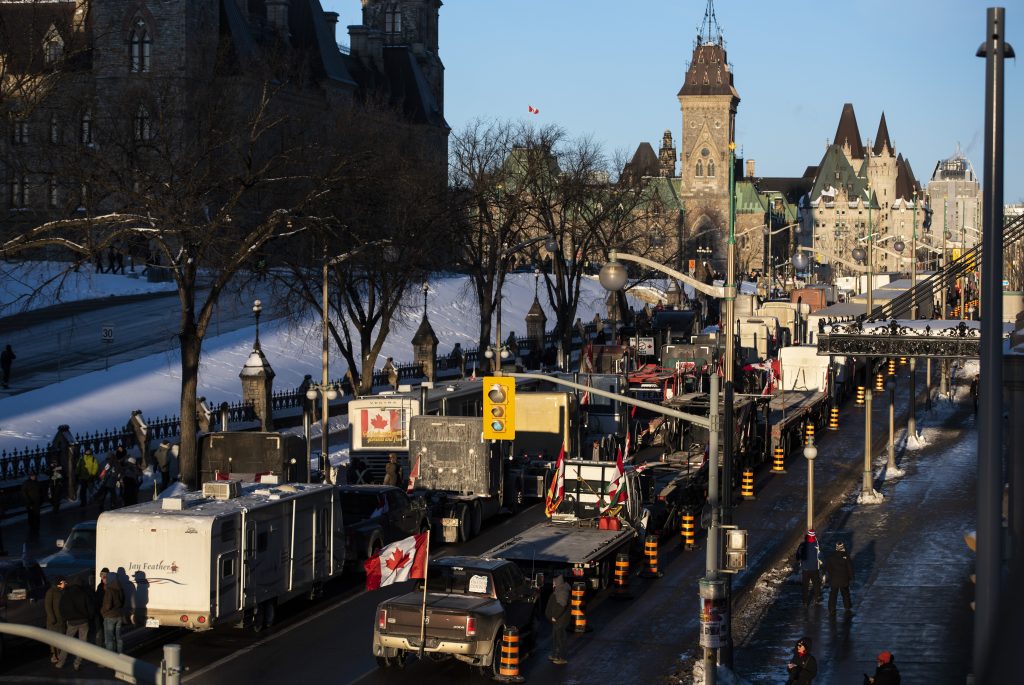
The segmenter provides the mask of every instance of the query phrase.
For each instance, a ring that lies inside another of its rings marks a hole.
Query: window
[[[151,39],[145,23],[141,18],[136,20],[129,38],[130,48],[130,73],[149,73],[151,66]]]
[[[703,177],[703,164],[699,159],[696,164],[695,173],[696,177]]]
[[[25,176],[21,174],[15,174],[11,180],[10,187],[11,191],[10,198],[10,206],[13,208],[22,208],[26,206],[27,198],[27,189]]]
[[[226,557],[222,559],[222,567],[221,578],[227,578],[233,576],[235,572],[235,561],[234,557]]]
[[[57,144],[60,142],[60,132],[59,123],[56,113],[50,116],[50,136],[49,134],[50,143]]]
[[[47,200],[49,207],[54,208],[58,207],[58,185],[55,177],[51,176],[48,181]]]
[[[402,18],[400,9],[395,5],[389,5],[385,10],[385,34],[400,34],[402,30],[401,21]]]
[[[82,114],[80,122],[80,142],[87,145],[92,144],[93,140],[92,119],[91,112],[87,110]]]
[[[148,141],[152,139],[152,120],[148,108],[141,104],[136,111],[133,123],[134,141]]]
[[[707,168],[707,174],[710,178],[715,176],[715,166],[713,161],[709,161]]]
[[[16,145],[23,145],[28,143],[29,139],[29,125],[27,121],[23,120],[15,120],[12,132],[12,143]]]
[[[58,61],[62,55],[63,45],[59,42],[55,40],[50,40],[45,43],[44,48],[44,55],[45,63],[49,65]]]

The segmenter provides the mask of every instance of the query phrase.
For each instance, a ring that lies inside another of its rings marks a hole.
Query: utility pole
[[[736,319],[735,314],[736,277],[735,266],[735,141],[729,141],[729,220],[728,231],[725,294],[725,360],[723,372],[724,386],[724,407],[722,483],[722,524],[732,524],[732,481],[734,450],[734,383]],[[727,622],[723,628],[721,658],[723,664],[732,669],[733,664],[731,624]],[[731,603],[731,575],[724,580],[727,610]]]
[[[720,573],[721,552],[720,548],[721,502],[719,496],[719,453],[718,436],[720,428],[719,401],[719,378],[713,371],[709,378],[710,405],[709,410],[710,424],[708,447],[708,501],[711,517],[706,546],[706,576],[698,582],[701,611],[700,620],[700,644],[703,648],[704,681],[706,685],[717,685],[717,649],[722,647],[730,631],[729,607],[725,584]]]

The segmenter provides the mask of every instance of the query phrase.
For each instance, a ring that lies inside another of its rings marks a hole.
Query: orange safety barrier
[[[505,626],[500,647],[500,654],[494,657],[500,659],[497,680],[504,682],[522,683],[524,679],[520,674],[519,664],[520,660],[520,642],[518,630],[515,626]]]
[[[785,451],[782,446],[778,446],[774,449],[773,462],[771,472],[777,474],[785,474],[786,472],[784,467]]]
[[[644,577],[652,577],[657,578],[662,576],[658,568],[658,537],[655,535],[650,535],[645,538],[645,554],[647,566],[643,573]]]
[[[883,372],[876,375],[875,390],[877,392],[884,392],[885,388],[885,381]]]
[[[908,364],[908,358],[906,357],[900,357],[900,362],[898,363],[902,366],[904,366]]]
[[[828,425],[829,430],[833,431],[837,431],[839,428],[839,407],[832,407],[830,410],[829,427]]]
[[[865,406],[865,387],[861,385],[857,386],[855,402],[857,406]]]
[[[888,375],[892,376],[896,376],[896,359],[891,357],[888,361]]]
[[[682,522],[681,527],[684,544],[686,549],[692,549],[695,545],[695,518],[693,514],[685,513],[682,517]]]
[[[812,421],[808,421],[805,426],[805,445],[813,444],[814,440],[815,429]]]
[[[629,563],[629,553],[620,553],[616,555],[613,579],[613,597],[623,599],[630,598],[628,587]]]
[[[754,492],[754,476],[752,470],[747,469],[742,471],[741,490],[741,494],[744,500],[751,500],[755,499]]]
[[[571,615],[574,623],[573,632],[578,633],[583,633],[587,631],[587,623],[584,604],[585,592],[585,583],[577,582],[572,584],[570,601],[571,611]]]

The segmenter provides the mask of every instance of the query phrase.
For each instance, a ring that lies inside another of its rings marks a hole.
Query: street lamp
[[[813,520],[814,518],[814,461],[817,456],[817,449],[813,443],[812,437],[802,451],[807,462],[807,501],[806,524],[806,530],[814,530]]]
[[[871,381],[871,376],[873,369],[873,359],[869,356],[866,361],[865,396],[865,422],[864,461],[862,485],[862,492],[858,499],[859,504],[878,503],[882,502],[882,496],[874,490],[872,474],[872,439],[871,441],[873,388]],[[872,252],[873,240],[871,221],[871,198],[868,192],[868,233],[866,243],[866,249],[858,245],[852,251],[852,256],[858,263],[862,263],[866,268],[867,281],[866,294],[867,303],[864,324],[867,325],[873,310],[873,256]]]
[[[260,349],[259,334],[259,320],[262,310],[262,300],[256,299],[253,304],[252,310],[255,317],[255,342],[254,347],[258,350]]]

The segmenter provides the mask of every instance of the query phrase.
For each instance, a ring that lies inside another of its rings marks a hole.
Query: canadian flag
[[[531,105],[528,105],[528,112],[532,114],[537,114],[539,113],[539,109],[535,108]]]
[[[586,406],[590,404],[590,400],[591,394],[588,388],[582,395],[581,394],[580,405],[582,406]],[[589,388],[591,385],[591,377],[588,373],[586,385]]]
[[[609,485],[609,501],[608,506],[603,513],[607,513],[611,508],[626,501],[625,483],[626,484],[622,449],[618,449],[617,453],[615,475]]]
[[[545,500],[545,512],[549,519],[561,503],[564,497],[565,489],[565,447],[563,443],[556,461],[555,468],[555,472],[552,478]]]
[[[369,591],[398,582],[403,582],[411,578],[424,578],[428,554],[428,533],[424,532],[393,543],[385,547],[366,561],[364,565],[366,572],[366,590]]]

